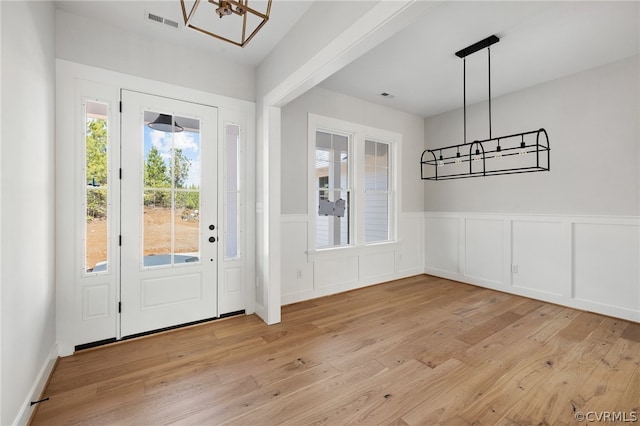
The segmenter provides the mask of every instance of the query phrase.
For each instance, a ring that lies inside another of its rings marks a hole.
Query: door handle
[[[216,240],[216,238],[212,236],[213,237],[209,237],[209,239],[208,239],[210,243],[214,243]]]

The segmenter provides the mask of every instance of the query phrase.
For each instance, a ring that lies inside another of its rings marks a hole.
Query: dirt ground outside
[[[144,207],[144,255],[171,254],[171,208],[164,208]],[[174,219],[174,237],[175,253],[186,253],[199,252],[199,217],[184,213],[180,211],[176,211]],[[105,261],[107,257],[107,221],[103,219],[97,219],[87,223],[87,250],[86,267],[91,270],[96,263]]]

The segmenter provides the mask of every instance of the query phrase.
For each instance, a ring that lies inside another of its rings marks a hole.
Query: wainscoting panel
[[[638,226],[626,225],[616,225],[585,223],[574,223],[573,228],[573,296],[577,299],[588,302],[613,306],[636,312],[640,311],[640,274],[638,262],[640,255]]]
[[[358,256],[351,256],[349,257],[342,257],[330,259],[324,259],[315,261],[314,274],[314,281],[315,287],[321,289],[329,287],[338,287],[345,284],[354,283],[358,281]]]
[[[409,275],[419,274],[423,268],[424,256],[423,244],[424,240],[423,222],[424,220],[422,213],[401,214],[398,226],[398,235],[401,236],[401,247],[398,253],[397,268],[399,273],[405,273]]]
[[[308,251],[307,232],[309,220],[307,215],[282,215],[281,220],[282,251],[281,272],[281,302],[285,305],[354,289],[391,280],[424,273],[424,212],[402,213],[398,216],[397,238],[392,242],[342,248],[333,250]]]
[[[393,276],[395,268],[394,251],[388,251],[386,252],[371,254],[364,254],[359,257],[359,264],[360,278],[362,279],[369,280],[375,278],[381,278]]]
[[[562,235],[562,223],[558,222],[528,221],[512,221],[512,257],[511,268],[512,284],[517,287],[543,293],[559,296],[563,296],[562,269],[563,254]]]
[[[434,217],[428,216],[425,220],[425,239],[426,243],[425,252],[425,266],[431,270],[453,274],[459,274],[460,257],[459,246],[459,219],[454,217]]]
[[[469,218],[465,220],[465,275],[473,279],[484,281],[496,285],[503,285],[503,220],[477,219],[473,219]]]
[[[281,248],[282,252],[281,259],[281,280],[282,278],[281,290],[283,295],[290,295],[309,292],[313,291],[313,264],[307,262],[307,227],[306,214],[289,219],[298,219],[294,221],[281,222]]]
[[[640,322],[640,217],[594,216],[519,215],[445,212],[426,212],[425,217],[425,273],[589,311]],[[455,253],[460,253],[460,268],[455,270]]]

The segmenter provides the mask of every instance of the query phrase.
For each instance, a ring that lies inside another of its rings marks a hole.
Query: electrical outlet
[[[519,271],[519,265],[513,264],[511,270],[512,268],[512,273],[518,273]]]
[[[302,271],[303,270],[299,269],[297,271],[297,279],[301,279],[303,278]]]

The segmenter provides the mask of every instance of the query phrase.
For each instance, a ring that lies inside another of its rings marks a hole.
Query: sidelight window
[[[109,174],[108,153],[109,141],[108,104],[96,101],[85,101],[83,104],[84,110],[85,126],[83,134],[85,142],[84,147],[84,202],[85,219],[84,226],[84,273],[101,272],[107,272],[109,264],[108,234],[109,195]]]

